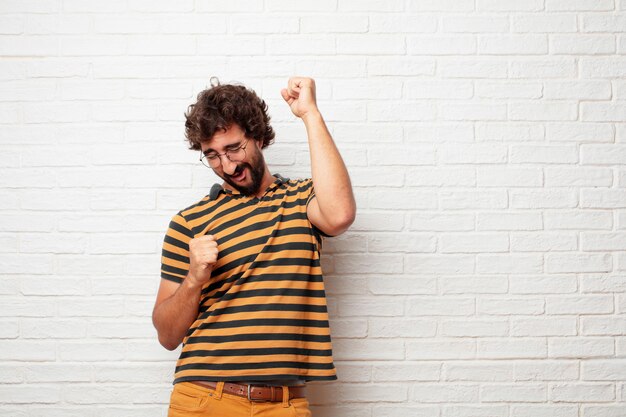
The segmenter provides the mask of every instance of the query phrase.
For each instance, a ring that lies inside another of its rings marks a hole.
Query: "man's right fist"
[[[210,280],[212,271],[218,257],[218,245],[213,235],[204,235],[190,240],[189,244],[190,266],[188,277],[194,283],[201,286]]]

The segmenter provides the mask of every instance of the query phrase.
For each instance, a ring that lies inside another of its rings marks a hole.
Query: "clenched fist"
[[[311,114],[319,111],[317,107],[316,98],[316,89],[315,82],[312,78],[300,77],[293,77],[288,80],[287,88],[281,90],[281,95],[290,107],[295,116],[303,119],[307,114]]]
[[[188,277],[194,284],[201,286],[210,280],[214,265],[216,263],[218,256],[218,245],[213,235],[204,235],[190,240],[189,244],[190,266]]]

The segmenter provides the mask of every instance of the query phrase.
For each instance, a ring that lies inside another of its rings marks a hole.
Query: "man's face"
[[[246,137],[242,129],[237,125],[233,125],[225,131],[218,131],[209,142],[201,143],[202,151],[205,155],[216,153],[222,154],[219,157],[221,164],[217,167],[212,170],[229,185],[244,195],[248,196],[256,194],[259,192],[265,172],[265,162],[258,141]],[[235,162],[231,161],[224,153],[230,150],[234,150],[245,145],[245,155],[241,161]]]

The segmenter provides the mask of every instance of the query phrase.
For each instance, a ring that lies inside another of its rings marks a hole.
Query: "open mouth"
[[[235,172],[235,173],[229,176],[230,178],[236,182],[241,182],[246,179],[246,172],[245,168],[241,168],[241,169],[238,168]]]

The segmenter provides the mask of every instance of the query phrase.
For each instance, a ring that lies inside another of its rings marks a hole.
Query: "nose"
[[[224,155],[224,156],[220,155],[220,159],[222,166],[223,172],[228,175],[231,175],[236,171],[237,165],[235,162],[230,161],[230,159]]]

